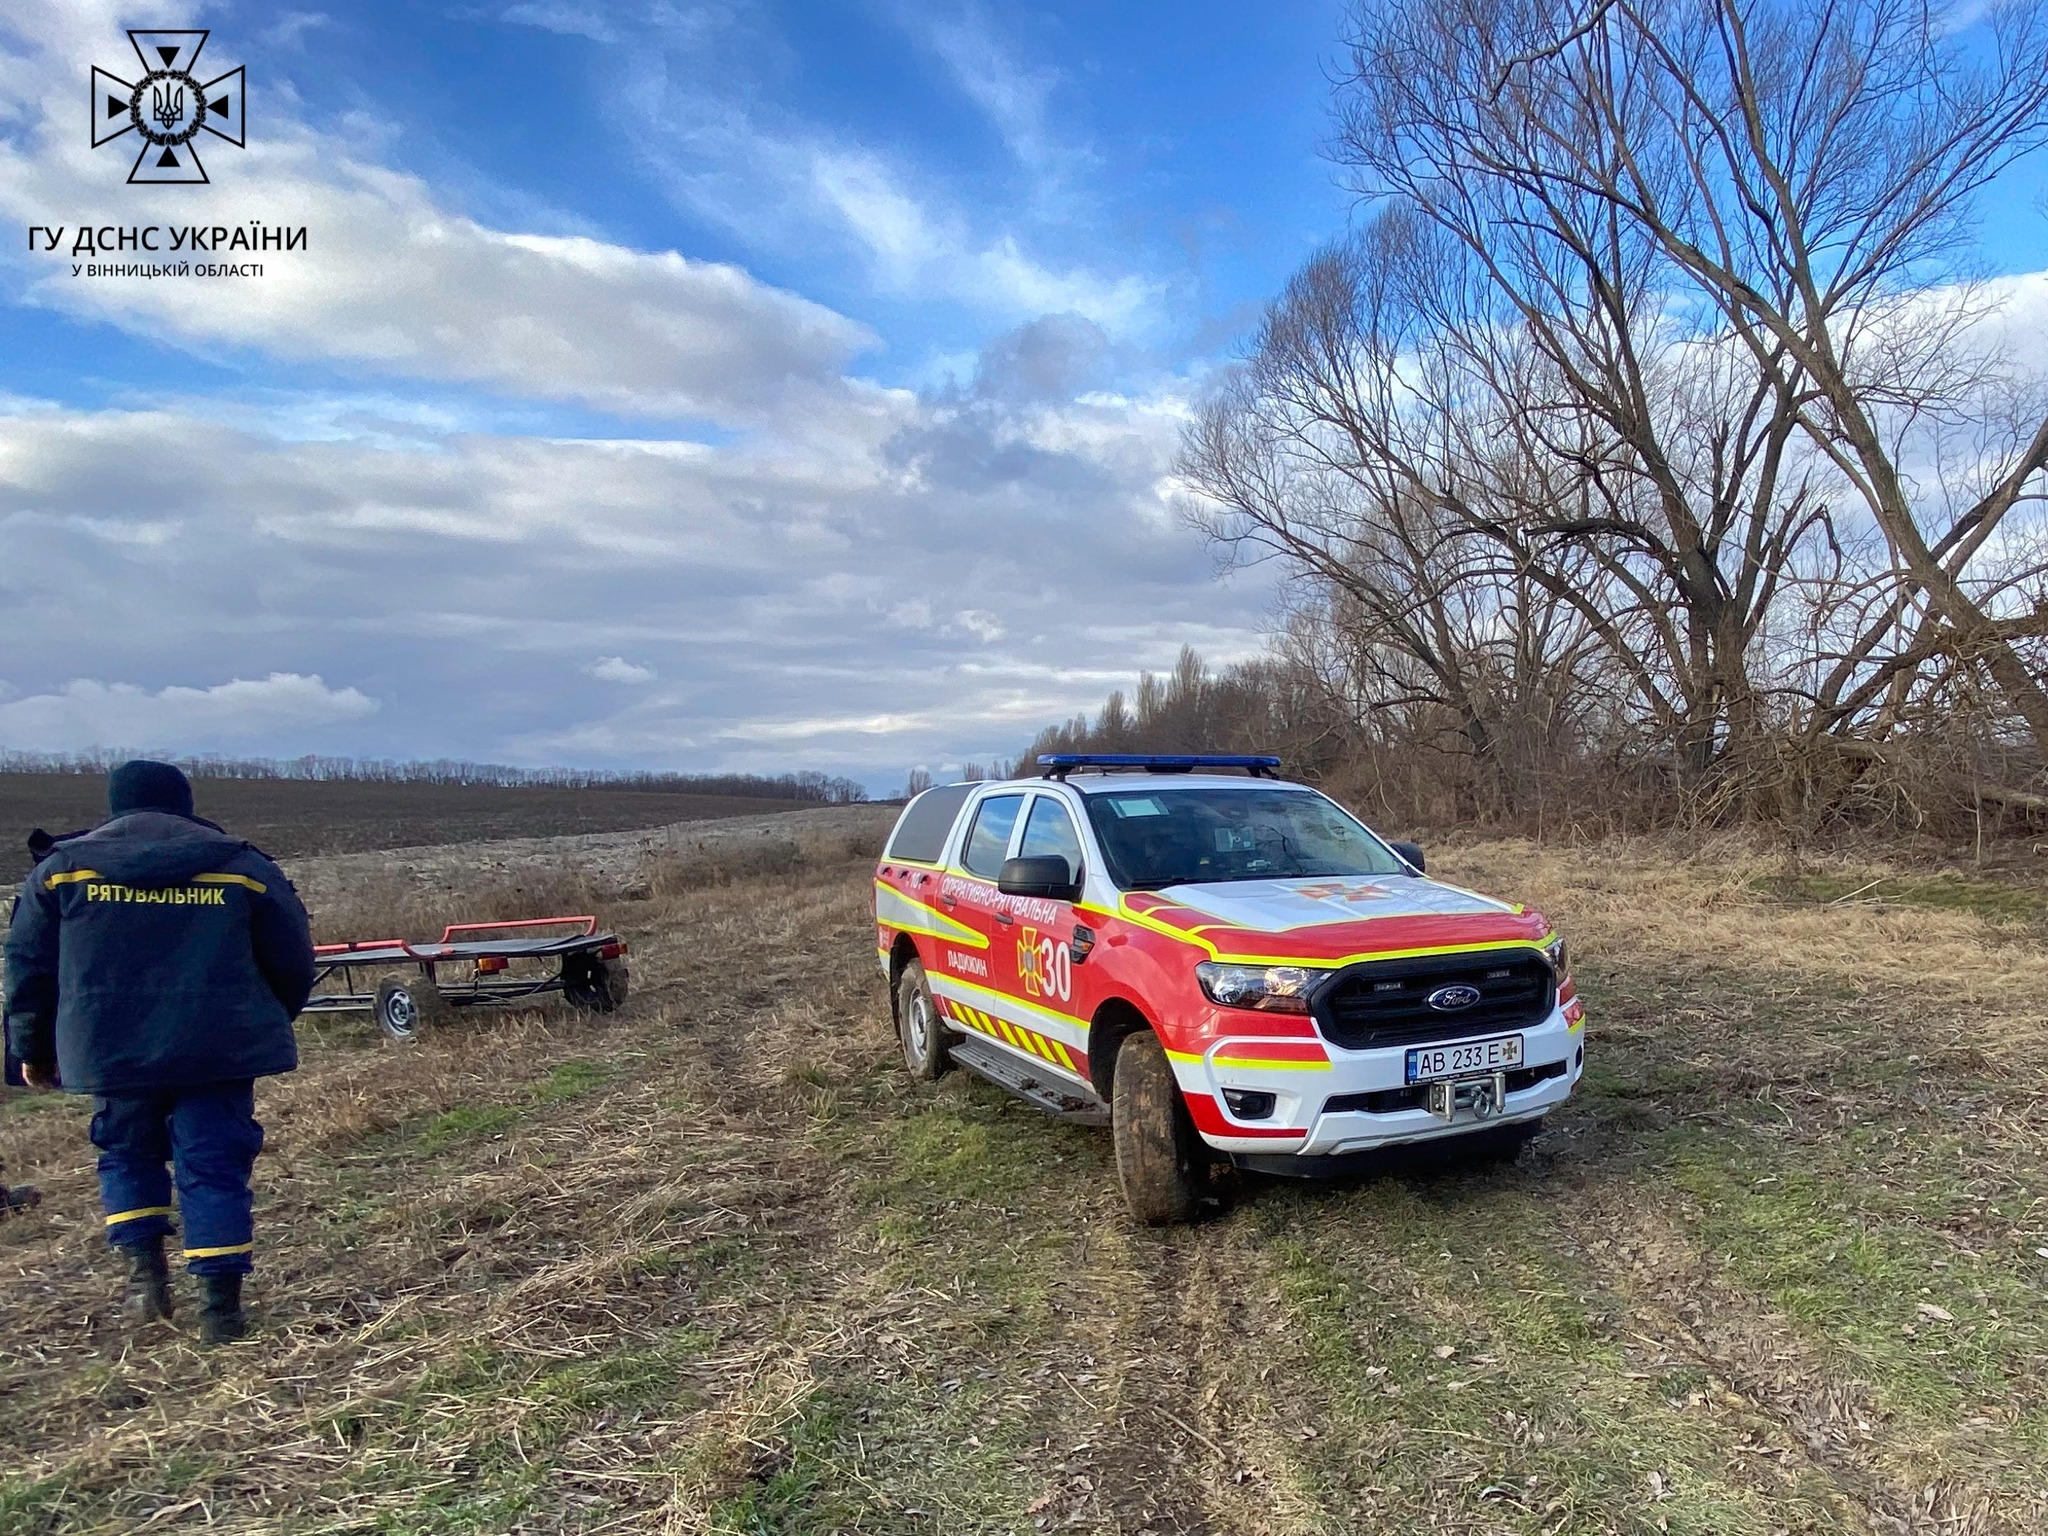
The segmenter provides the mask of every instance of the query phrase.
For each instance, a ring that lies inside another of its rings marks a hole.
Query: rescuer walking
[[[56,842],[27,879],[7,937],[7,1042],[30,1086],[90,1093],[107,1239],[130,1259],[123,1314],[136,1324],[172,1316],[174,1302],[163,1244],[172,1229],[174,1173],[186,1261],[202,1292],[201,1334],[209,1345],[239,1339],[246,1329],[240,1291],[254,1251],[250,1173],[264,1137],[253,1112],[253,1080],[297,1067],[293,1023],[313,985],[314,959],[306,911],[282,871],[263,853],[194,815],[191,785],[172,765],[136,760],[109,776],[109,819],[91,832]]]

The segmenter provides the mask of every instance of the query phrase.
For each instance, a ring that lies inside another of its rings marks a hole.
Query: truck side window
[[[1064,806],[1051,795],[1040,795],[1035,799],[1027,820],[1019,857],[1056,856],[1066,859],[1070,878],[1077,884],[1081,880],[1083,861],[1082,847],[1072,819]]]
[[[917,797],[906,810],[885,853],[884,858],[934,864],[938,863],[959,811],[973,791],[975,785],[964,783],[933,788]]]
[[[999,795],[983,801],[979,808],[963,854],[962,865],[968,872],[989,880],[998,878],[1023,800],[1023,795]]]

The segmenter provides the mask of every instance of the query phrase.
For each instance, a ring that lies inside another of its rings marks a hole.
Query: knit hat
[[[123,763],[111,772],[108,783],[109,815],[117,817],[144,810],[159,811],[189,817],[193,814],[194,804],[191,786],[185,774],[172,764],[137,759]]]

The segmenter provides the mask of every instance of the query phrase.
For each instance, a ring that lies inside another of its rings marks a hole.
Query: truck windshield
[[[1385,875],[1406,872],[1400,860],[1357,821],[1317,792],[1250,786],[1243,788],[1154,788],[1088,794],[1088,811],[1112,878],[1122,889],[1156,889],[1175,884],[1240,881],[1311,876]]]

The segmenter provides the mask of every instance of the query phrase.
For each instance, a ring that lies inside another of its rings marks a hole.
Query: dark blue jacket
[[[145,810],[114,819],[84,836],[63,841],[28,876],[7,937],[7,1042],[11,1055],[40,1068],[55,1064],[65,1088],[94,1094],[157,1090],[269,1075],[294,1070],[298,1060],[292,1025],[314,983],[314,958],[306,911],[282,871],[254,847],[196,819]]]

